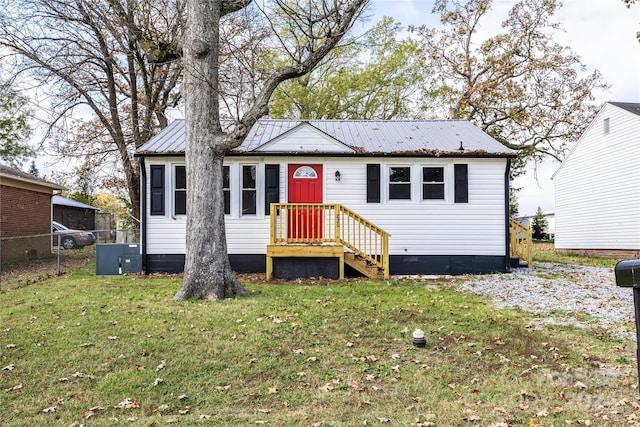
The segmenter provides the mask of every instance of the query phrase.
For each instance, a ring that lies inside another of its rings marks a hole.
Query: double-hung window
[[[389,200],[406,199],[411,200],[411,167],[389,167]]]
[[[445,196],[444,167],[422,167],[422,196],[423,200],[444,200]]]
[[[242,205],[242,215],[256,214],[256,175],[257,169],[256,165],[242,165],[242,195],[241,199]]]
[[[186,214],[186,194],[187,190],[186,181],[186,170],[185,166],[175,166],[174,173],[174,215],[182,215]]]
[[[228,215],[231,210],[230,205],[231,200],[230,181],[230,166],[223,166],[223,186],[224,208],[224,213]]]

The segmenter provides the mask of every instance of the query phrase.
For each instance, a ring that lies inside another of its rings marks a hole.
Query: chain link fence
[[[75,269],[94,262],[95,258],[96,244],[111,243],[140,243],[139,229],[120,229],[118,230],[61,230],[50,233],[24,236],[6,237],[0,239],[0,290],[25,286]]]

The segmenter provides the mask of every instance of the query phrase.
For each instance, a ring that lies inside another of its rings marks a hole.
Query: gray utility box
[[[103,276],[122,275],[126,273],[137,273],[141,271],[142,266],[140,248],[140,244],[96,244],[96,275]]]

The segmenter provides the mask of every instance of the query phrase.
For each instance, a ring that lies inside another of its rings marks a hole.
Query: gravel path
[[[634,320],[633,293],[632,289],[616,287],[613,268],[578,266],[544,263],[536,263],[532,269],[516,269],[513,273],[472,276],[468,276],[464,282],[458,286],[460,290],[490,296],[497,306],[502,307],[518,308],[541,315],[535,323],[569,324],[581,327],[600,327],[609,329],[611,333],[622,338],[635,339],[635,328],[629,327],[628,322]]]

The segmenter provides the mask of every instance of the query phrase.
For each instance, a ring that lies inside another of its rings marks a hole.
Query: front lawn
[[[246,284],[250,297],[218,302],[173,302],[173,297],[180,285],[179,277],[94,277],[93,265],[72,273],[26,286],[1,291],[0,326],[0,426],[224,425],[317,426],[395,425],[400,426],[490,426],[640,425],[634,343],[559,326],[542,329],[531,324],[527,313],[492,308],[487,299],[455,292],[450,283],[434,281],[377,282]],[[415,328],[426,331],[427,348],[414,348],[410,338]]]

